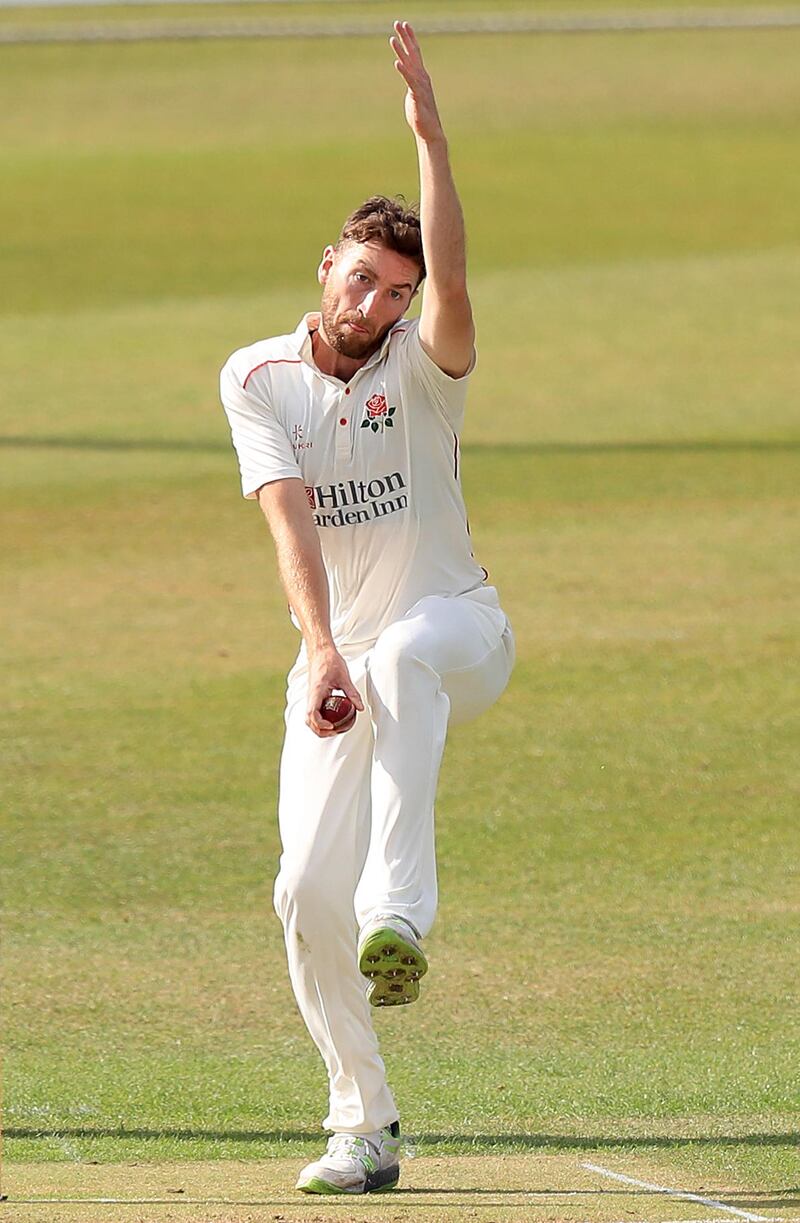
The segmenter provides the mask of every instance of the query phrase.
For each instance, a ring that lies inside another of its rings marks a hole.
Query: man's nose
[[[359,311],[364,318],[368,317],[372,311],[376,303],[377,297],[377,291],[374,289],[367,292],[358,307]]]

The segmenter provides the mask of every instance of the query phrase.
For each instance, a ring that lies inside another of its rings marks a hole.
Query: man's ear
[[[318,280],[321,285],[325,285],[333,265],[335,257],[335,248],[331,245],[327,245],[323,252],[321,261],[318,268]]]

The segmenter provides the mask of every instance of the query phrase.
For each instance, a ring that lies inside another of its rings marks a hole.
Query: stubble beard
[[[342,355],[355,360],[365,360],[380,347],[392,324],[386,325],[378,335],[361,335],[347,328],[344,324],[351,322],[359,326],[368,326],[357,311],[348,311],[337,315],[339,299],[331,292],[327,283],[323,290],[321,305],[321,322],[324,336],[330,347]]]

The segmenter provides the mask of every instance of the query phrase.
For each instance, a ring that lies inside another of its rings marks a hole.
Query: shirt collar
[[[302,317],[293,335],[293,346],[299,357],[316,369],[313,357],[311,333],[319,328],[321,317],[320,312],[309,312]],[[362,368],[368,369],[382,360],[388,348],[393,332],[398,328],[408,326],[408,320],[401,318],[390,330],[385,337],[380,347],[369,359]]]

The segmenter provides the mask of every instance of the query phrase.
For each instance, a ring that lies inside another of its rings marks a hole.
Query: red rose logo
[[[367,414],[371,420],[387,414],[388,408],[386,397],[380,394],[374,394],[366,403]]]
[[[361,428],[368,428],[375,432],[381,431],[385,428],[393,428],[394,424],[392,419],[396,411],[396,407],[389,407],[385,395],[376,393],[365,402],[365,417],[361,424]]]

